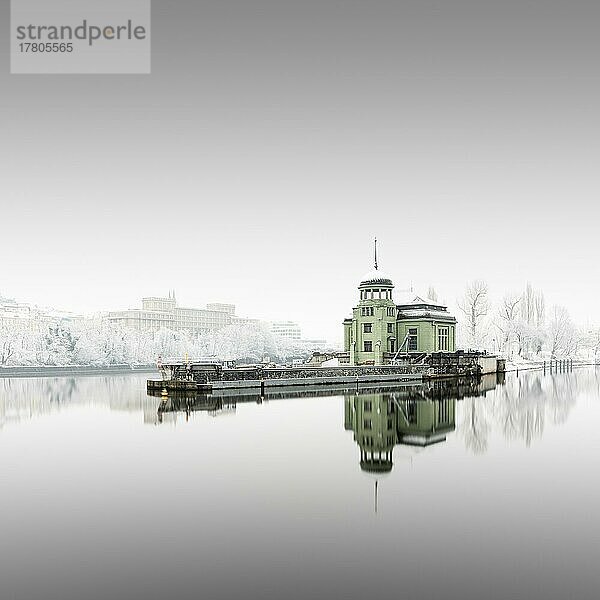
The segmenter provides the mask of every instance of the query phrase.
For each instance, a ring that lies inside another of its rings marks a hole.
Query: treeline
[[[600,328],[583,327],[575,325],[566,307],[555,305],[548,308],[542,291],[535,289],[529,283],[522,292],[506,294],[495,306],[491,301],[488,286],[484,281],[476,280],[468,284],[464,294],[458,303],[459,313],[458,341],[460,347],[482,349],[499,353],[511,359],[572,358],[598,358],[600,354]]]
[[[107,366],[120,364],[139,365],[155,364],[159,355],[170,358],[198,358],[217,357],[221,359],[242,360],[258,362],[267,358],[273,361],[281,361],[308,356],[310,351],[306,346],[272,335],[266,327],[258,325],[231,325],[215,333],[197,336],[178,331],[163,329],[156,332],[140,332],[119,327],[105,321],[90,320],[78,322],[57,324],[37,330],[29,327],[3,327],[0,331],[0,366],[38,366],[60,365]]]

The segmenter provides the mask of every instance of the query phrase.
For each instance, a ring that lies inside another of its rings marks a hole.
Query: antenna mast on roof
[[[377,239],[375,236],[374,241],[374,267],[376,271],[378,269],[377,256]]]

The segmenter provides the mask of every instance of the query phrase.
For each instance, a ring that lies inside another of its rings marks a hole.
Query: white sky
[[[294,5],[260,2],[262,13],[232,2],[177,3],[177,11],[153,14],[153,72],[151,76],[0,76],[0,231],[4,256],[0,265],[0,293],[26,301],[84,313],[138,306],[141,296],[165,294],[174,287],[181,304],[194,306],[213,301],[234,302],[241,316],[298,320],[307,337],[341,338],[341,321],[355,304],[359,279],[371,268],[372,236],[380,239],[380,263],[399,288],[436,286],[440,297],[452,305],[470,279],[485,278],[495,296],[522,289],[528,280],[546,293],[548,303],[565,304],[580,323],[595,313],[600,290],[598,271],[599,132],[598,9],[576,2],[566,7],[549,3],[486,5],[471,2],[350,5],[342,14],[329,2]]]

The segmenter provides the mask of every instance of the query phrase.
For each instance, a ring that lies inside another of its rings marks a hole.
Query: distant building
[[[48,327],[58,325],[67,322],[81,321],[84,317],[67,312],[41,308],[23,303],[19,303],[12,299],[0,297],[0,328],[6,328],[12,330],[28,331],[37,332],[47,330]]]
[[[178,306],[174,293],[169,293],[169,297],[148,297],[142,299],[142,308],[111,312],[107,315],[109,322],[139,331],[155,332],[162,328],[185,332],[195,335],[215,332],[231,324],[235,318],[235,305],[216,303],[210,304],[205,308],[188,308]]]
[[[411,354],[455,351],[455,337],[456,319],[447,311],[447,307],[411,292],[406,293],[400,304],[396,304],[392,296],[394,286],[390,278],[378,270],[377,260],[375,255],[375,269],[365,276],[359,286],[359,303],[353,310],[352,317],[344,320],[344,348],[349,354],[349,362],[354,365],[367,364],[382,365],[401,354]]]
[[[309,348],[322,349],[326,348],[331,347],[327,340],[323,339],[302,339],[302,342],[305,347]]]
[[[205,308],[208,310],[226,313],[231,315],[232,317],[235,316],[235,312],[236,308],[234,304],[220,303],[208,303]]]
[[[295,322],[289,321],[277,321],[271,323],[271,330],[272,334],[286,339],[293,340],[300,340],[302,336],[301,335],[301,329],[299,324]]]
[[[339,366],[340,362],[340,359],[344,360],[346,352],[327,352],[315,351],[305,362],[306,366],[316,367]]]
[[[243,317],[233,316],[232,319],[232,323],[243,326],[261,326],[265,323],[259,319]]]
[[[12,327],[18,324],[24,324],[32,320],[34,316],[34,312],[32,308],[24,304],[20,304],[13,300],[0,297],[0,327]]]

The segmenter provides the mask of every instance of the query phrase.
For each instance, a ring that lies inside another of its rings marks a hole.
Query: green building
[[[390,278],[378,270],[376,258],[375,269],[365,276],[359,286],[359,303],[353,310],[352,317],[344,320],[344,350],[349,353],[349,361],[351,365],[383,365],[403,356],[435,352],[455,352],[456,319],[448,313],[447,307],[428,299],[423,298],[411,292],[398,304],[394,301],[393,294],[394,286]]]

